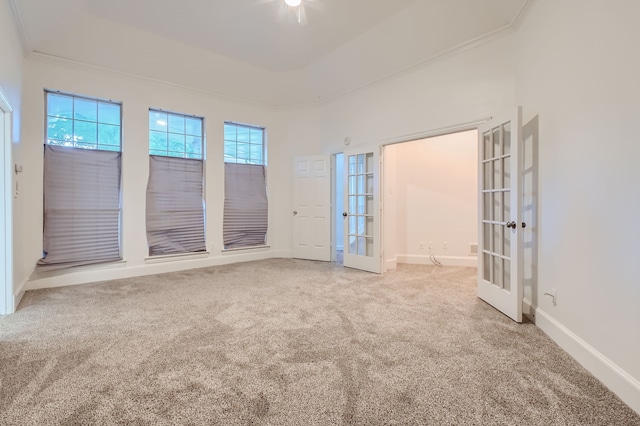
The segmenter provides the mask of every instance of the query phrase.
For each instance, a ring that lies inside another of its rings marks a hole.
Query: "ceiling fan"
[[[306,19],[306,12],[305,12],[303,0],[284,0],[287,10],[292,9],[295,13],[299,24],[306,24],[307,20]]]
[[[305,25],[307,21],[306,7],[311,7],[315,9],[320,9],[323,5],[321,4],[323,0],[258,0],[257,3],[262,4],[277,2],[280,6],[280,16],[286,18],[294,18],[298,24]]]

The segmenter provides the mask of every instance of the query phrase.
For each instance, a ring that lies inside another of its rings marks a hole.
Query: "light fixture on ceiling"
[[[304,5],[302,0],[284,0],[286,5],[287,9],[291,8],[294,10],[297,21],[300,24],[306,24],[306,14],[304,9]]]

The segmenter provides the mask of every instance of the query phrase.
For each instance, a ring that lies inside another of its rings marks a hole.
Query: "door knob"
[[[297,215],[298,212],[297,211],[293,211],[293,214],[296,215]]]
[[[506,225],[509,229],[510,228],[515,229],[516,228],[516,224],[515,221],[510,221],[512,222],[507,222]]]
[[[345,218],[349,215],[348,214],[347,212],[343,212],[342,216],[343,214],[343,218],[344,216]]]

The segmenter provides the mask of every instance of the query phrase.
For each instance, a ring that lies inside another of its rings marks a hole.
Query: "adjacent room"
[[[0,417],[3,424],[547,424],[640,425],[640,301],[638,159],[637,122],[640,112],[640,58],[636,56],[640,3],[569,0],[242,0],[198,1],[0,0]]]

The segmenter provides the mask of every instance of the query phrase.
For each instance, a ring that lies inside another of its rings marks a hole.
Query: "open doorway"
[[[12,194],[11,139],[10,131],[11,123],[11,109],[5,97],[0,90],[0,207],[0,271],[0,316],[13,312],[12,281],[13,281],[12,266],[13,261],[12,256],[12,237],[11,226]]]
[[[478,213],[477,208],[477,130],[470,130],[388,145],[384,147],[383,216],[384,270],[395,269],[398,263],[462,266],[477,266]]]

